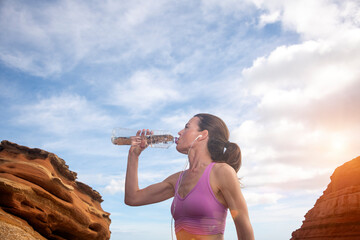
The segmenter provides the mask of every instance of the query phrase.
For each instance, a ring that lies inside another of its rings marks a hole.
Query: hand
[[[134,153],[137,156],[139,156],[143,150],[144,150],[148,147],[147,136],[152,134],[152,130],[150,133],[149,129],[145,130],[145,129],[141,130],[138,130],[135,137],[132,137],[131,147],[129,151],[130,153]]]

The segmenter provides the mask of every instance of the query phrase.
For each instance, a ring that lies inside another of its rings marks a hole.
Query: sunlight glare
[[[339,151],[343,151],[345,147],[345,140],[342,138],[338,136],[335,136],[332,140],[331,145],[333,150],[338,152]]]

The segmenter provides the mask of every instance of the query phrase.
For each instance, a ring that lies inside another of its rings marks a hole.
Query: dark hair
[[[240,168],[241,164],[241,151],[239,146],[235,143],[229,141],[229,131],[226,125],[223,120],[216,116],[210,114],[203,113],[193,116],[199,118],[199,131],[207,130],[209,138],[207,146],[211,156],[211,159],[215,162],[224,162],[232,166],[237,173]]]

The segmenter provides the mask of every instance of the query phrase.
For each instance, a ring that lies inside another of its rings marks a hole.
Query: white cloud
[[[73,5],[68,2],[63,1],[58,3],[59,5],[43,5],[34,6],[12,2],[3,2],[1,9],[0,27],[2,32],[6,32],[0,39],[1,44],[0,53],[1,60],[8,65],[37,76],[45,76],[59,73],[64,69],[71,67],[77,59],[81,57],[85,44],[81,44],[76,40],[82,37],[82,30],[87,28],[85,23],[89,20],[89,15],[84,8],[79,9],[79,6]],[[70,37],[74,33],[74,38]]]
[[[227,0],[220,1],[212,0],[202,0],[201,2],[203,10],[204,11],[208,11],[216,9],[220,9],[225,13],[229,14],[230,13],[237,14],[242,13],[246,11],[249,11],[251,7],[251,4],[247,1]]]
[[[175,131],[174,134],[176,134],[184,128],[186,123],[195,115],[199,113],[201,113],[201,109],[195,108],[192,106],[187,106],[185,109],[185,107],[181,109],[174,111],[172,111],[165,115],[161,118],[161,121],[164,126],[167,126]]]
[[[175,130],[179,131],[184,128],[185,124],[189,121],[192,116],[188,113],[183,111],[184,110],[181,110],[174,112],[170,115],[165,116],[160,120],[165,124],[163,125],[168,126],[172,128],[173,129],[177,129]]]
[[[164,236],[169,238],[171,229],[170,228],[170,222],[163,223],[163,222],[159,223],[155,221],[148,221],[145,223],[138,220],[123,218],[124,220],[111,224],[110,229],[112,233],[112,237],[119,240],[125,238],[129,236],[134,237],[133,239],[144,239],[149,238],[149,234],[156,239],[165,239]],[[141,226],[141,231],[139,231],[139,226]]]
[[[342,38],[316,42],[312,41],[288,47],[280,47],[276,49],[267,57],[260,58],[255,61],[252,67],[244,70],[243,74],[251,93],[259,98],[258,113],[270,121],[285,119],[300,122],[305,125],[310,124],[317,127],[334,129],[334,121],[338,124],[343,120],[343,128],[357,127],[355,121],[360,118],[358,96],[355,89],[359,88],[360,71],[358,67],[360,63],[360,49],[357,43],[360,39],[360,32],[354,32],[348,40]]]
[[[268,117],[261,121],[245,122],[238,128],[232,131],[232,139],[239,144],[242,150],[243,160],[244,164],[254,165],[267,163],[272,164],[279,162],[291,165],[305,165],[322,168],[325,166],[334,167],[343,161],[349,160],[360,152],[358,150],[359,145],[357,139],[360,132],[360,128],[354,125],[353,126],[341,125],[332,130],[322,128],[321,126],[309,126],[305,120],[299,119],[297,122],[285,117],[279,120]]]
[[[49,74],[54,74],[58,73],[62,70],[60,65],[50,57],[45,57],[41,66],[34,64],[39,56],[39,54],[33,54],[18,52],[16,51],[12,53],[8,53],[7,51],[0,51],[0,59],[4,62],[9,66],[18,68],[19,70],[24,71],[37,76],[45,76]]]
[[[107,100],[109,104],[123,107],[129,110],[129,111],[137,113],[145,110],[150,111],[158,111],[163,106],[175,101],[183,101],[187,98],[185,94],[181,94],[176,82],[172,78],[165,75],[162,72],[155,70],[143,71],[136,72],[126,81],[121,81],[115,82],[109,92],[109,96]]]
[[[349,12],[348,5],[358,8],[352,0],[339,3],[340,9],[334,11],[334,2],[317,1],[316,4],[311,1],[285,1],[270,2],[257,1],[258,6],[263,7],[272,11],[281,10],[282,14],[290,18],[294,7],[301,3],[305,3],[297,9],[299,15],[305,13],[304,18],[312,19],[318,16],[314,11],[320,8],[325,11],[324,15],[325,21],[336,21],[336,27],[342,32],[335,34],[322,34],[325,38],[307,41],[294,45],[278,47],[267,56],[260,57],[254,61],[252,66],[243,70],[244,86],[248,88],[250,94],[258,98],[258,105],[253,114],[258,120],[251,122],[244,122],[240,129],[235,132],[243,136],[249,133],[254,140],[250,143],[255,145],[258,140],[262,143],[271,142],[269,147],[275,152],[272,157],[281,158],[278,153],[294,149],[310,151],[317,157],[316,151],[326,151],[327,147],[332,145],[330,140],[332,135],[348,136],[347,142],[352,140],[359,131],[357,123],[360,119],[360,102],[356,89],[360,88],[360,69],[360,49],[358,45],[360,38],[360,30],[355,28],[357,15],[353,12],[345,17],[344,13]],[[294,22],[294,29],[301,34],[310,33],[325,23],[315,24],[306,29],[306,25]],[[306,11],[307,4],[315,4],[311,11]],[[300,17],[293,16],[294,20],[303,21]],[[281,18],[283,22],[290,21],[290,19]],[[352,130],[355,134],[347,134]],[[297,136],[296,140],[290,137]],[[281,142],[276,141],[283,138]],[[354,152],[355,150],[346,149]]]
[[[163,10],[164,1],[153,3],[142,1],[125,2],[121,1],[111,1],[95,3],[84,1],[77,2],[65,0],[49,4],[40,2],[35,5],[8,1],[3,3],[0,10],[0,31],[7,34],[2,34],[0,38],[0,59],[7,65],[29,73],[33,75],[45,77],[69,71],[81,61],[95,62],[100,63],[115,61],[131,57],[135,53],[139,56],[144,56],[166,45],[166,38],[162,37],[163,31],[153,32],[142,26]]]
[[[271,223],[276,224],[276,222],[287,221],[291,221],[298,220],[300,228],[301,224],[301,220],[308,210],[312,207],[314,203],[310,203],[308,202],[300,204],[295,204],[294,201],[289,204],[288,203],[284,204],[277,204],[269,205],[268,207],[260,209],[252,208],[250,212],[252,217],[251,219],[253,224],[260,223],[267,223],[267,224]],[[291,229],[289,233],[289,238],[292,231],[297,229]],[[261,239],[266,239],[265,237]]]
[[[255,205],[272,204],[276,204],[280,199],[284,197],[280,194],[276,193],[258,193],[244,190],[243,193],[247,203],[250,207]]]
[[[301,188],[297,189],[300,186],[295,187],[296,183],[303,181],[306,181],[310,179],[314,179],[319,176],[323,176],[330,175],[334,169],[330,167],[326,168],[315,168],[306,166],[302,167],[294,165],[290,165],[285,163],[264,163],[261,165],[257,165],[251,168],[247,168],[243,169],[245,176],[242,181],[245,186],[250,188],[255,187],[265,188],[272,189],[277,189],[274,191],[283,191],[283,189],[302,190]],[[313,183],[314,187],[319,187],[317,183]],[[291,185],[291,187],[284,187],[287,185]],[[323,188],[323,185],[319,186]]]
[[[265,0],[251,0],[258,8],[267,12],[267,16],[275,16],[280,13],[279,17],[285,29],[295,31],[300,34],[305,39],[319,39],[337,36],[342,34],[359,26],[359,14],[358,14],[360,6],[356,0],[336,1],[338,0],[319,0],[315,1],[309,0]]]
[[[124,192],[125,188],[125,178],[124,174],[119,176],[108,176],[106,177],[107,181],[107,183],[104,189],[104,193],[114,194]],[[143,188],[150,185],[163,180],[164,178],[168,176],[164,176],[161,172],[143,171],[139,175],[139,182],[140,188]]]
[[[320,98],[324,95],[329,94],[357,81],[359,60],[353,57],[360,55],[360,50],[357,44],[360,38],[360,31],[356,31],[346,37],[326,40],[314,41],[308,41],[300,44],[289,46],[281,46],[276,49],[267,57],[262,57],[255,60],[253,66],[243,70],[244,77],[248,80],[254,94],[265,94],[273,89],[280,90],[303,90],[303,95],[314,98]]]
[[[125,188],[125,179],[112,179],[108,185],[105,188],[104,192],[107,193],[114,194],[120,192],[124,192]]]
[[[316,38],[326,36],[333,35],[336,30],[340,27],[338,16],[338,12],[336,4],[331,3],[325,0],[316,1],[306,0],[304,1],[284,1],[283,22],[284,26],[287,28],[296,30],[296,32],[301,33],[307,38]]]
[[[113,119],[95,105],[90,102],[84,97],[74,94],[64,93],[58,96],[53,96],[48,98],[44,98],[33,104],[18,106],[17,109],[20,113],[16,118],[16,122],[20,125],[37,127],[43,131],[54,134],[63,136],[66,135],[71,135],[85,131],[90,130],[93,132],[101,131],[105,128],[113,126]]]
[[[264,186],[273,189],[275,195],[289,189],[293,191],[321,189],[328,183],[330,175],[336,167],[360,154],[359,150],[358,138],[360,131],[358,124],[360,120],[360,100],[358,92],[360,85],[360,50],[359,46],[360,36],[360,30],[356,28],[358,16],[353,12],[349,15],[344,15],[345,11],[350,12],[348,5],[358,8],[353,1],[347,1],[339,4],[341,9],[334,9],[335,4],[322,1],[275,1],[258,1],[258,6],[267,10],[269,14],[281,13],[280,19],[284,25],[304,36],[305,41],[294,45],[276,47],[269,55],[260,57],[254,61],[252,66],[243,70],[242,86],[238,85],[240,90],[246,88],[250,96],[257,98],[257,106],[248,114],[252,119],[246,119],[236,128],[232,132],[232,139],[241,146],[243,157],[243,166],[239,173],[245,185],[253,186],[257,192]],[[325,19],[317,20],[319,14],[323,14]],[[308,11],[310,4],[313,8]],[[295,9],[297,13],[293,16]],[[309,23],[315,21],[313,25]]]
[[[5,33],[0,38],[0,58],[5,64],[36,76],[48,77],[70,71],[80,64],[94,64],[98,66],[104,64],[116,64],[117,68],[136,67],[144,61],[161,66],[177,65],[173,72],[184,74],[196,72],[214,59],[222,61],[232,58],[237,49],[246,47],[239,43],[246,31],[247,25],[240,25],[232,38],[237,39],[225,48],[220,44],[226,32],[226,16],[230,12],[235,15],[240,11],[240,18],[248,14],[249,3],[234,1],[205,1],[198,3],[188,1],[175,4],[165,1],[150,2],[141,0],[127,2],[123,1],[109,1],[95,2],[62,0],[50,4],[39,2],[35,5],[9,1],[2,4],[0,18],[0,31]],[[207,29],[206,24],[210,22],[214,25],[215,29]],[[224,17],[219,21],[219,15]]]
[[[275,12],[263,14],[260,16],[259,23],[259,27],[264,27],[265,25],[274,23],[280,20],[280,13],[277,11],[275,11]]]
[[[40,146],[39,147],[48,151],[55,152],[64,151],[71,154],[72,157],[81,156],[82,160],[86,158],[97,159],[101,158],[110,159],[117,159],[122,158],[126,160],[127,156],[123,156],[119,154],[119,152],[115,151],[111,142],[110,138],[111,134],[109,129],[102,129],[102,132],[98,135],[91,136],[93,132],[94,132],[100,129],[89,129],[89,131],[80,133],[80,132],[73,131],[72,134],[66,135],[68,136],[58,138],[58,137],[51,135],[51,140],[47,141]]]
[[[143,23],[148,19],[156,15],[161,12],[165,5],[166,1],[161,0],[156,2],[142,1],[137,0],[139,1],[134,1],[134,3],[128,3],[127,10],[126,10],[124,15],[125,21],[124,25],[129,27],[127,28],[132,28]]]

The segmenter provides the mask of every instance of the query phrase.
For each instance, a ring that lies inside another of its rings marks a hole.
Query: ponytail
[[[239,147],[236,143],[230,142],[228,141],[229,137],[229,132],[227,127],[225,123],[219,118],[213,115],[207,114],[198,114],[193,117],[197,117],[200,119],[199,124],[200,131],[208,130],[208,134],[209,138],[208,143],[208,150],[210,153],[211,159],[215,162],[223,162],[229,164],[237,172],[239,171],[241,164],[241,151]]]
[[[241,151],[239,146],[235,143],[230,142],[228,141],[225,145],[225,147],[223,157],[224,162],[228,163],[231,167],[233,167],[236,172],[238,172],[241,166]]]

